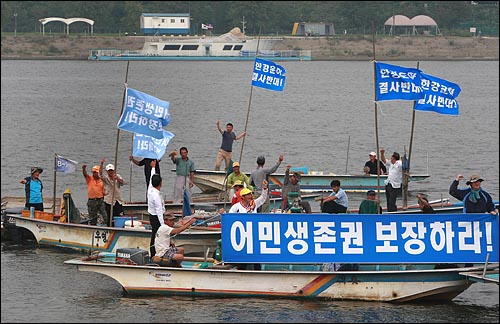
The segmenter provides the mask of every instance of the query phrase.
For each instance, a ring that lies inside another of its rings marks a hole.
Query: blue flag
[[[163,130],[163,138],[157,139],[147,135],[140,134],[134,133],[134,139],[133,156],[135,156],[160,160],[165,153],[167,146],[169,142],[175,135],[169,131]]]
[[[256,58],[254,64],[252,79],[252,86],[255,86],[271,90],[278,91],[283,91],[285,85],[286,77],[285,75],[286,73],[285,69],[281,66],[274,63],[274,62]]]
[[[459,115],[459,105],[456,98],[461,92],[461,88],[455,83],[422,73],[421,87],[425,96],[424,98],[418,100],[414,108],[415,110],[436,112],[440,114]]]
[[[424,94],[421,88],[421,72],[419,69],[402,67],[385,63],[375,62],[376,72],[376,101],[395,100],[416,100],[424,98]]]
[[[75,172],[78,162],[68,159],[58,155],[56,155],[56,172],[68,173]]]
[[[161,100],[139,91],[127,87],[126,94],[126,100],[124,106],[123,113],[117,125],[119,129],[131,132],[150,136],[154,138],[161,139],[163,138],[163,127],[168,125],[170,121],[169,108],[169,102]]]

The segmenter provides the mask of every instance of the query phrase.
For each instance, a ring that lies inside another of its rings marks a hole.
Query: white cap
[[[372,151],[372,152],[369,153],[370,156],[376,156],[376,153]]]
[[[108,171],[111,170],[115,170],[114,165],[112,164],[107,164],[105,168],[107,172]]]

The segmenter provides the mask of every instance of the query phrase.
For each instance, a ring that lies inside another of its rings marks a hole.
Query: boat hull
[[[94,251],[105,252],[116,252],[117,249],[124,248],[138,248],[149,251],[151,235],[151,230],[119,228],[111,227],[80,224],[66,223],[21,217],[20,215],[10,215],[9,218],[15,222],[16,227],[25,229],[31,232],[40,246],[56,247],[84,252],[90,252]],[[174,238],[176,245],[184,247],[186,255],[193,256],[203,256],[209,247],[212,252],[217,247],[216,242],[220,237],[220,229],[204,229],[189,229],[179,234]]]
[[[449,301],[468,288],[473,283],[458,273],[460,269],[401,270],[389,271],[342,271],[334,272],[312,271],[261,271],[225,269],[168,268],[148,266],[131,266],[82,261],[77,259],[64,262],[77,266],[79,270],[101,273],[116,280],[127,293],[137,295],[176,295],[226,297],[267,297],[275,298],[356,300],[402,303],[416,301]]]
[[[387,175],[380,176],[380,184],[376,175],[346,175],[324,174],[302,174],[300,183],[301,191],[305,192],[326,191],[331,191],[330,182],[335,179],[339,180],[343,189],[348,192],[364,192],[370,190],[377,190],[379,184],[382,191],[385,188],[384,181],[387,177]],[[225,189],[226,173],[223,171],[201,170],[196,170],[194,176],[194,183],[203,193],[212,193],[226,190]],[[285,174],[275,173],[269,176],[269,180],[272,185],[281,187],[283,183]],[[409,181],[422,181],[430,176],[426,174],[416,174],[410,176]]]

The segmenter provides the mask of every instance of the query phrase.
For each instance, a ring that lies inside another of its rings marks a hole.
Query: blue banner
[[[424,98],[418,100],[414,108],[415,110],[436,112],[440,114],[459,115],[459,105],[456,99],[461,92],[461,88],[456,84],[446,80],[433,76],[422,73],[421,87],[425,96]]]
[[[286,73],[285,69],[281,66],[274,63],[274,62],[256,58],[254,64],[252,79],[252,86],[255,86],[271,90],[278,91],[283,91],[285,85],[286,77],[285,75]]]
[[[68,159],[58,155],[56,155],[56,172],[68,173],[75,172],[76,170],[76,166],[78,162]]]
[[[163,138],[159,139],[154,138],[150,136],[135,133],[134,136],[133,156],[155,159],[160,160],[165,153],[167,146],[169,142],[175,135],[169,131],[163,130]]]
[[[310,215],[298,214],[222,214],[222,253],[224,262],[245,263],[433,263],[484,263],[489,253],[489,262],[499,262],[499,218],[490,214],[420,214],[410,215],[314,214]]]
[[[424,98],[424,94],[421,88],[421,72],[419,69],[402,67],[385,63],[375,62],[376,74],[376,101],[395,100],[416,100]]]
[[[163,127],[168,125],[170,121],[169,108],[169,102],[161,100],[139,91],[127,87],[126,94],[126,98],[122,115],[117,125],[119,129],[131,132],[150,136],[154,138],[163,139]]]

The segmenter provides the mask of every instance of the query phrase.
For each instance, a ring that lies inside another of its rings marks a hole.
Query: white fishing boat
[[[213,255],[214,259],[204,258],[195,259],[187,258],[175,267],[162,267],[144,258],[146,251],[130,249],[127,253],[97,254],[90,258],[67,260],[66,264],[75,265],[80,270],[100,273],[115,279],[123,288],[126,293],[141,295],[174,295],[228,297],[260,297],[306,299],[357,300],[400,303],[418,301],[450,301],[478,280],[470,279],[480,271],[491,273],[498,268],[498,217],[489,214],[421,215],[385,215],[381,218],[376,215],[337,215],[333,218],[328,214],[289,214],[285,217],[278,214],[241,214],[222,214],[222,238]],[[124,254],[130,257],[124,261]]]
[[[357,271],[322,271],[322,265],[305,265],[263,264],[261,270],[240,270],[229,264],[224,265],[215,263],[210,259],[196,259],[186,258],[181,268],[161,267],[153,264],[137,265],[132,262],[117,263],[115,255],[109,254],[90,259],[74,259],[65,261],[65,264],[74,265],[81,271],[89,271],[103,274],[112,278],[119,283],[127,294],[136,295],[177,295],[192,296],[271,298],[348,300],[370,301],[400,303],[422,301],[450,301],[468,288],[474,281],[466,279],[468,273],[482,270],[482,267],[437,269],[432,265],[361,265]]]
[[[178,60],[253,60],[257,57],[265,59],[266,58],[273,60],[284,61],[289,60],[294,61],[305,60],[312,60],[311,51],[303,50],[273,50],[274,45],[283,39],[276,37],[247,37],[237,26],[227,33],[219,36],[178,36],[168,35],[147,37],[142,50],[91,49],[88,60],[109,61],[125,60],[130,61],[138,60],[149,61]]]
[[[300,189],[304,192],[331,191],[330,182],[335,179],[340,181],[342,189],[348,192],[365,192],[369,190],[377,190],[378,186],[378,177],[375,175],[352,175],[318,172],[301,173]],[[202,169],[197,169],[194,174],[194,183],[203,193],[211,193],[225,191],[225,182],[227,179],[227,175],[225,171],[218,171]],[[271,186],[282,187],[285,173],[274,173],[269,176],[269,182]],[[429,174],[411,174],[409,181],[422,181],[428,178]],[[380,182],[381,190],[385,192],[385,186],[384,181],[388,175],[380,175]],[[251,173],[246,173],[249,177]]]
[[[116,252],[117,249],[124,248],[139,248],[149,251],[151,235],[151,230],[139,225],[141,221],[135,221],[135,225],[123,227],[96,226],[92,225],[61,222],[49,218],[39,219],[27,217],[23,217],[19,214],[6,214],[5,220],[9,225],[26,230],[31,233],[35,240],[40,246],[60,248],[74,250],[82,252],[100,251],[105,252]],[[216,246],[216,242],[220,237],[220,229],[214,228],[204,227],[192,227],[179,234],[174,238],[177,246],[183,246],[187,255],[198,256],[204,256],[208,249],[215,250]],[[134,222],[131,218],[130,222]]]

